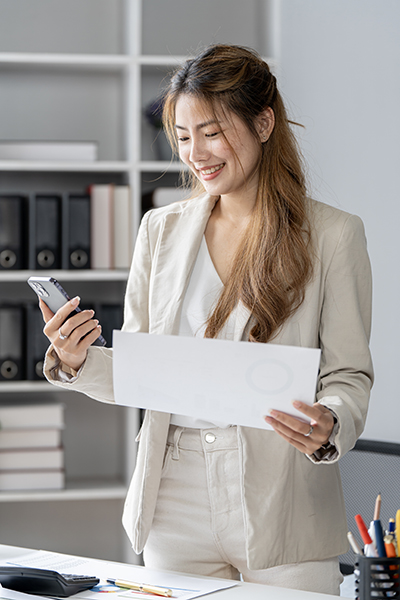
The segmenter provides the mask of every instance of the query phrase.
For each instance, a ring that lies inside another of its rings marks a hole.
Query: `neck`
[[[255,207],[256,199],[255,194],[245,194],[245,193],[239,197],[234,197],[230,195],[226,195],[220,196],[219,201],[216,203],[214,211],[216,212],[216,216],[226,222],[230,223],[234,226],[242,228],[249,220]]]

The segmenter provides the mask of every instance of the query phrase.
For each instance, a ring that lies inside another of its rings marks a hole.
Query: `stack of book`
[[[60,403],[52,403],[24,404],[13,402],[13,404],[0,404],[0,491],[11,490],[29,490],[62,489],[64,485],[64,453],[62,445],[61,434],[64,424],[64,406]]]

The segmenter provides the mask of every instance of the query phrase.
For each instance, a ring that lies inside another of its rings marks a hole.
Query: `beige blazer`
[[[336,413],[339,427],[335,440],[339,458],[353,447],[364,426],[373,374],[368,344],[371,315],[371,274],[362,222],[359,218],[324,204],[309,201],[310,218],[314,226],[315,270],[312,282],[308,285],[303,305],[284,325],[272,343],[321,348],[322,354],[316,399]],[[282,564],[328,558],[347,551],[347,526],[337,459],[328,462],[305,456],[283,440],[273,431],[238,426],[249,569],[262,569]],[[205,195],[146,213],[140,227],[126,293],[124,331],[177,334],[182,303],[204,231],[216,199]],[[135,551],[139,553],[143,549],[152,523],[157,497],[170,418],[170,414],[147,411],[141,432],[136,467],[125,503],[123,523]],[[71,383],[57,382],[59,365],[50,347],[47,355],[44,373],[56,385],[68,386],[101,401],[113,402],[112,367],[112,350],[91,347],[79,377]],[[250,315],[242,306],[241,320],[234,338],[240,340]]]

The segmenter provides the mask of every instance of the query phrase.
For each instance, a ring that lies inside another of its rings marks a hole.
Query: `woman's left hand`
[[[276,432],[288,442],[300,451],[305,454],[311,455],[323,445],[327,443],[334,427],[334,419],[332,414],[327,408],[317,402],[311,406],[299,401],[294,401],[293,406],[298,410],[311,419],[311,423],[306,423],[293,416],[275,410],[271,410],[268,416],[265,417],[266,422],[270,424]]]

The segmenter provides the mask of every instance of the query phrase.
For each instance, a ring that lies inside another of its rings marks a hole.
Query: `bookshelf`
[[[169,72],[199,47],[216,41],[249,45],[267,57],[271,46],[271,0],[204,0],[200,3],[189,3],[184,0],[96,0],[36,0],[0,0],[0,139],[18,141],[98,141],[99,160],[93,163],[36,161],[0,161],[0,193],[59,193],[83,191],[92,183],[130,184],[132,194],[131,231],[135,237],[142,214],[142,195],[160,186],[177,186],[181,165],[157,155],[155,140],[157,134],[143,117],[144,107],[158,96]],[[139,411],[99,403],[70,392],[60,391],[44,381],[0,382],[0,402],[21,398],[29,401],[47,397],[65,403],[67,424],[64,437],[67,484],[65,490],[37,492],[0,492],[2,543],[35,547],[120,561],[136,561],[120,523],[126,491],[135,462],[136,445],[134,439],[139,426]],[[35,274],[55,276],[71,295],[79,294],[83,300],[98,297],[111,302],[123,301],[128,271],[42,271]],[[33,293],[25,283],[32,271],[0,271],[0,302],[34,300]]]

